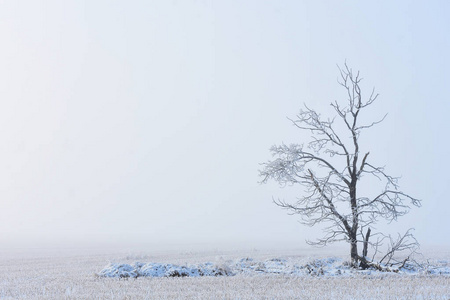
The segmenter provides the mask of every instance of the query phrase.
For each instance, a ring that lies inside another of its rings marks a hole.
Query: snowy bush
[[[199,265],[187,266],[180,266],[171,264],[149,263],[135,263],[133,266],[128,264],[121,264],[111,263],[98,273],[97,275],[103,277],[133,278],[140,277],[189,277],[212,276],[230,276],[234,275],[230,268],[226,266],[217,266],[211,263],[207,263]]]
[[[306,260],[302,263],[295,263],[285,259],[275,258],[262,261],[256,261],[250,258],[246,258],[240,259],[234,262],[223,263],[219,265],[209,262],[202,264],[186,266],[182,265],[154,263],[143,263],[137,262],[133,264],[121,264],[111,263],[96,275],[103,277],[126,278],[149,277],[175,277],[232,276],[236,274],[254,275],[261,274],[274,274],[294,276],[355,276],[359,274],[363,275],[380,276],[386,272],[371,268],[364,270],[352,269],[349,263],[339,258],[330,257],[332,258]],[[418,265],[406,264],[400,269],[395,269],[395,273],[410,274],[450,275],[450,269],[447,262],[443,263],[436,263],[420,266]]]

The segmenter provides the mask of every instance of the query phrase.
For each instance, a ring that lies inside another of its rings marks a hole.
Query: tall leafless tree
[[[381,262],[393,262],[393,256],[396,251],[409,250],[413,251],[418,244],[410,231],[396,240],[380,233],[373,233],[374,226],[381,217],[390,222],[409,212],[409,205],[420,206],[420,201],[399,190],[398,178],[388,175],[383,167],[372,164],[369,152],[361,153],[359,137],[362,133],[383,121],[386,115],[379,120],[362,123],[360,119],[361,114],[375,102],[378,96],[373,88],[365,99],[360,88],[361,78],[359,72],[355,73],[345,64],[343,68],[339,68],[340,74],[338,81],[346,92],[346,101],[342,104],[336,101],[331,103],[335,113],[333,119],[324,119],[316,111],[305,106],[292,122],[298,129],[311,132],[312,140],[306,144],[276,145],[271,148],[273,159],[263,164],[260,174],[263,183],[272,179],[283,185],[301,185],[304,189],[304,195],[298,198],[294,203],[281,200],[273,200],[279,206],[301,216],[301,222],[310,226],[326,222],[325,235],[311,244],[324,245],[332,242],[346,240],[350,245],[351,266],[365,268],[376,265],[380,266],[367,258],[369,245],[373,247],[373,255],[379,254],[379,249],[385,240],[391,241]],[[362,178],[376,177],[382,183],[378,194],[371,197],[358,194]],[[358,253],[358,245],[362,245],[362,254]]]

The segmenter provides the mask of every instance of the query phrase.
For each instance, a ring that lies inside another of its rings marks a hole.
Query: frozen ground
[[[440,268],[399,274],[352,273],[345,265],[345,256],[331,258],[330,252],[318,252],[313,250],[309,252],[301,251],[242,251],[225,252],[221,251],[199,252],[159,252],[147,251],[138,253],[130,252],[97,254],[87,251],[83,255],[65,252],[30,254],[1,255],[0,264],[0,299],[190,299],[433,299],[450,299],[450,275],[436,275],[447,272],[449,264],[448,251],[432,254],[430,263]],[[233,272],[234,276],[216,276],[186,277],[162,277],[112,278],[97,276],[107,265],[112,271],[117,264],[126,264],[150,272],[147,274],[162,276],[167,269],[156,267],[161,266],[170,266],[172,271],[183,266],[194,266],[198,269],[225,270]]]

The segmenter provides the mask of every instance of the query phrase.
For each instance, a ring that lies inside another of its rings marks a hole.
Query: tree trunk
[[[366,269],[370,267],[370,266],[367,260],[368,248],[368,241],[370,237],[371,230],[370,227],[369,227],[366,234],[363,246],[363,254],[361,258],[360,256],[360,265],[359,265],[362,269]]]
[[[350,234],[351,252],[351,263],[353,268],[358,268],[358,263],[359,259],[357,247],[357,241],[358,219],[358,210],[356,196],[356,185],[357,181],[356,172],[356,167],[357,155],[355,157],[353,168],[352,179],[350,186],[350,198],[352,213],[352,226]]]
[[[357,268],[359,259],[357,247],[356,233],[352,233],[351,238],[351,264],[353,268]]]
[[[364,242],[363,251],[363,257],[367,257],[368,253],[368,241],[370,237],[371,230],[370,227],[369,227],[366,234]]]

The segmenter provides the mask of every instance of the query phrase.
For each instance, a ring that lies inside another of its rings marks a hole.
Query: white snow
[[[132,265],[128,264],[121,264],[111,263],[98,273],[99,276],[105,277],[134,278],[142,276],[145,277],[188,277],[211,276],[229,276],[234,275],[228,268],[217,266],[211,263],[207,263],[198,265],[182,266],[172,264],[150,263],[143,263],[137,262]]]
[[[300,262],[296,260],[290,260],[282,258],[274,258],[262,261],[258,261],[251,258],[244,258],[234,261],[229,261],[225,264],[217,265],[210,262],[196,265],[180,265],[156,263],[143,263],[137,262],[133,264],[123,264],[111,263],[98,273],[99,276],[104,277],[134,278],[139,277],[189,277],[212,276],[232,276],[238,274],[250,275],[265,274],[276,274],[296,276],[352,276],[361,275],[380,276],[388,274],[388,273],[371,269],[365,270],[357,270],[350,268],[349,263],[340,258],[333,257],[322,259],[311,259]],[[450,276],[450,262],[441,260],[433,263],[429,263],[422,265],[406,265],[395,273],[390,272],[389,274],[421,275],[421,274]]]

